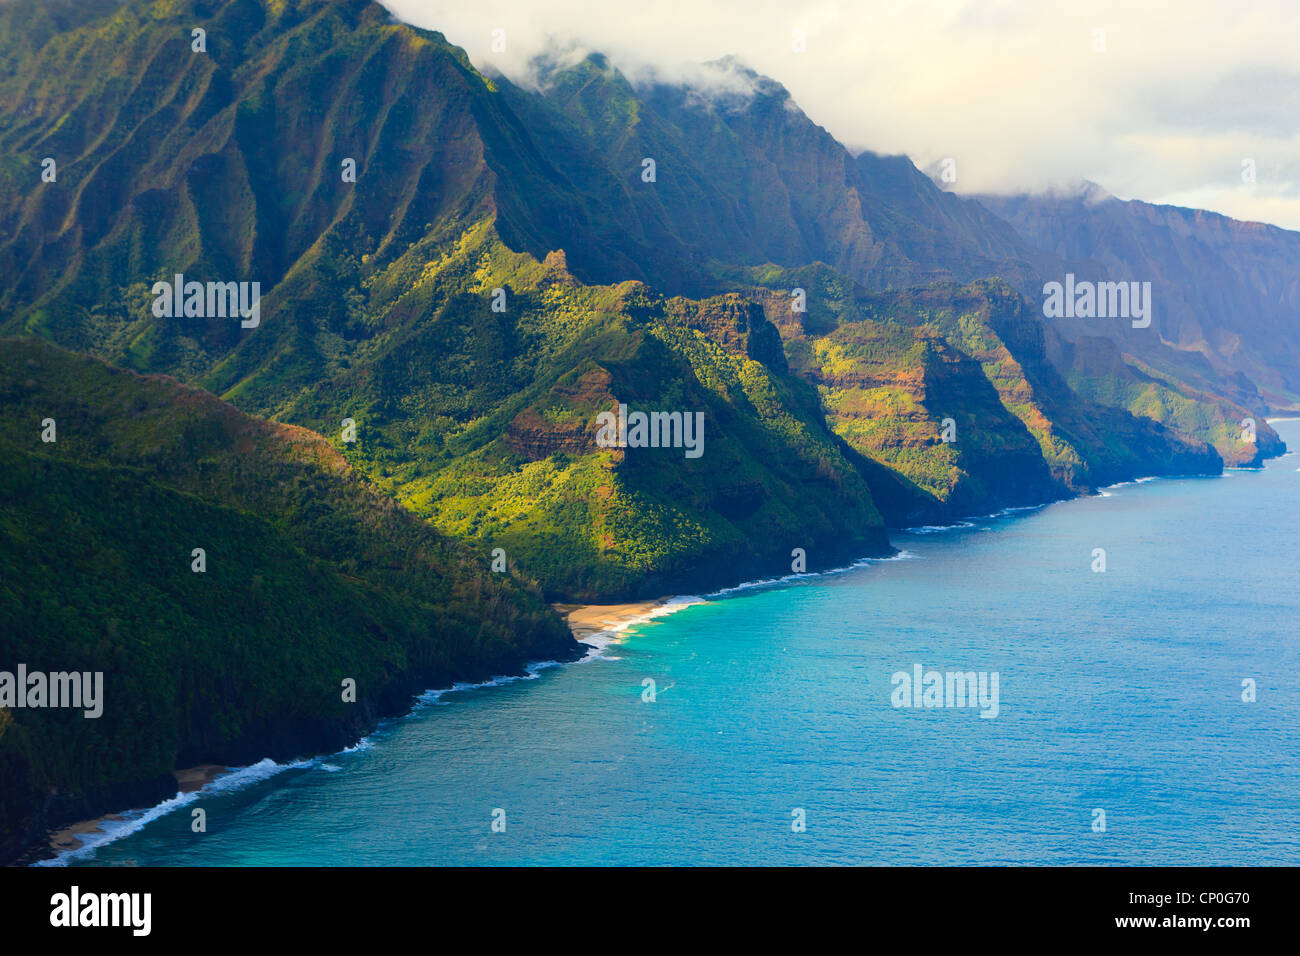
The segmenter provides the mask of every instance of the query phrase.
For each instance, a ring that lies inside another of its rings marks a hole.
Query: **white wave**
[[[608,656],[607,649],[619,642],[626,631],[660,617],[672,614],[691,606],[708,603],[705,598],[693,595],[682,595],[668,598],[648,609],[643,613],[583,637],[581,642],[591,649],[576,663],[583,663],[595,660],[613,661],[620,658]]]
[[[205,796],[241,789],[274,776],[287,770],[308,767],[321,758],[281,764],[267,758],[255,764],[234,769],[218,777],[196,791],[180,792],[152,807],[130,810],[117,815],[122,818],[101,820],[97,830],[79,835],[80,846],[60,852],[55,858],[35,862],[34,866],[66,866],[69,861],[90,856],[99,848],[138,831],[153,821],[195,802]]]
[[[321,757],[298,760],[287,763],[278,763],[268,758],[251,765],[234,769],[210,782],[201,789],[197,794],[207,794],[237,790],[277,775],[287,770],[307,768],[319,762]]]
[[[777,578],[759,579],[741,583],[737,585],[712,592],[709,597],[715,598],[756,588],[769,587],[819,576],[819,572],[800,572]]]
[[[879,563],[916,558],[915,554],[903,549],[888,557],[871,557],[859,559],[848,565],[822,571],[794,573],[781,577],[751,581],[710,593],[707,597],[711,599],[725,596],[730,594],[758,588],[774,587],[802,580],[838,574]]]
[[[1047,503],[1040,503],[1021,506],[1009,506],[986,517],[998,517],[1039,510],[1046,507]]]
[[[964,530],[977,527],[976,523],[1042,509],[1051,503],[1049,501],[1021,506],[1008,506],[991,513],[971,516],[959,520],[952,524],[915,526],[899,529],[900,533],[917,534],[931,534],[959,530]],[[978,530],[991,530],[985,527]]]
[[[91,856],[101,847],[141,830],[153,821],[195,802],[204,796],[241,789],[291,769],[314,767],[330,772],[338,772],[342,767],[326,762],[328,757],[363,752],[373,747],[375,738],[401,717],[382,720],[373,731],[353,744],[335,753],[282,764],[267,758],[248,766],[232,769],[194,792],[180,792],[152,807],[129,810],[116,815],[121,818],[101,820],[96,831],[78,835],[80,842],[77,847],[62,851],[52,859],[37,861],[33,866],[66,866],[69,861]],[[598,645],[577,662],[593,659],[606,647],[615,642],[617,635],[633,627],[697,604],[708,603],[705,598],[691,595],[666,599],[644,613],[584,639],[583,643]],[[497,676],[481,682],[457,682],[449,687],[429,689],[416,697],[411,714],[427,705],[439,703],[445,694],[503,686],[521,680],[536,679],[542,670],[559,665],[565,662],[547,660],[527,663],[524,674]],[[901,552],[889,560],[912,556],[905,552]],[[865,559],[854,567],[877,559]]]
[[[441,703],[444,695],[455,692],[463,692],[504,686],[518,681],[538,679],[542,670],[580,661],[567,662],[556,660],[542,660],[525,663],[524,673],[515,675],[498,675],[479,682],[459,681],[448,687],[427,689],[416,697],[412,712],[425,706]],[[369,748],[371,738],[393,721],[403,719],[399,717],[385,720],[369,735],[353,747],[347,748],[344,753]]]
[[[1165,476],[1143,476],[1130,480],[1116,482],[1108,485],[1102,486],[1097,489],[1097,497],[1111,497],[1114,496],[1107,491],[1133,485],[1143,484],[1159,480]]]
[[[917,534],[931,534],[957,530],[967,529],[975,527],[975,523],[968,521],[961,521],[953,524],[943,525],[931,525],[919,526],[901,529],[902,533]]]

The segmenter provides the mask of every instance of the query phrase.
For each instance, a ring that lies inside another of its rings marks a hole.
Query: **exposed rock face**
[[[906,293],[857,294],[838,303],[832,313],[792,315],[787,294],[773,291],[763,301],[773,322],[779,323],[794,373],[818,386],[829,425],[854,449],[892,469],[902,485],[876,474],[872,484],[878,500],[893,502],[885,512],[890,524],[915,523],[920,515],[935,513],[915,493],[929,497],[942,516],[989,512],[1005,506],[1044,501],[1144,474],[1217,473],[1223,465],[1218,455],[1201,441],[1075,393],[1050,361],[1048,344],[1057,341],[1018,293],[1005,283],[985,282],[961,286],[935,286]]]
[[[618,404],[610,390],[612,379],[607,369],[596,367],[583,373],[571,382],[560,382],[548,391],[542,400],[523,409],[509,422],[505,441],[514,453],[530,461],[540,461],[554,454],[584,455],[597,452],[595,410],[616,410]]]
[[[140,707],[114,729],[112,773],[84,729],[0,724],[1,842],[29,839],[34,826],[148,799],[177,761],[242,761],[336,747],[398,709],[415,689],[576,651],[541,595],[596,600],[704,589],[789,572],[793,548],[806,552],[810,571],[891,551],[884,528],[1037,502],[1142,474],[1210,473],[1279,448],[1262,421],[1252,454],[1230,444],[1233,419],[1257,406],[1246,374],[1292,388],[1254,332],[1293,333],[1294,262],[1259,248],[1270,275],[1255,282],[1248,257],[1231,262],[1232,280],[1275,302],[1258,329],[1246,306],[1220,328],[1212,295],[1194,321],[1171,316],[1160,327],[1172,348],[1065,342],[1007,282],[1025,287],[1093,240],[1041,251],[980,205],[934,189],[905,159],[850,154],[792,103],[780,85],[725,62],[752,92],[742,97],[664,86],[639,91],[597,57],[550,75],[544,93],[487,79],[439,35],[395,23],[383,7],[358,0],[0,3],[0,331],[35,336],[171,381],[106,368],[35,342],[4,343],[16,361],[0,376],[0,411],[19,410],[22,424],[0,429],[0,503],[15,502],[21,530],[0,551],[6,580],[22,581],[5,613],[26,623],[0,635],[4,658],[109,648]],[[155,316],[148,305],[151,282],[182,273],[262,283],[266,306],[256,331],[238,323]],[[596,414],[627,405],[703,416],[704,452],[595,446]],[[1251,237],[1234,227],[1208,245],[1197,238],[1205,222],[1162,212],[1150,224],[1169,232],[1144,260],[1135,228],[1106,267],[1211,269],[1215,251]],[[160,553],[159,537],[216,541],[211,588],[201,591],[174,553]],[[54,411],[76,424],[55,449],[32,449],[30,423]],[[210,18],[223,23],[221,50],[196,58],[184,46],[192,24]],[[58,188],[31,190],[33,142],[60,156]],[[356,183],[340,183],[334,151],[360,158]],[[364,690],[344,711],[338,680],[356,673]],[[510,575],[487,575],[485,557],[500,548]],[[641,157],[659,158],[660,178],[639,180]],[[343,419],[359,428],[358,441],[333,444]]]
[[[666,304],[671,319],[701,332],[723,345],[758,361],[776,373],[783,374],[789,370],[781,341],[780,332],[767,320],[762,304],[737,293],[730,293],[697,302],[685,299],[675,299]]]
[[[821,261],[867,288],[880,289],[999,275],[1015,281],[1033,273],[1037,260],[1049,261],[1000,219],[975,202],[940,191],[906,157],[855,156],[799,109],[783,86],[729,58],[709,65],[747,91],[733,95],[678,85],[634,86],[599,54],[572,66],[544,68],[542,93],[503,84],[503,94],[568,180],[583,183],[582,210],[564,223],[580,240],[555,238],[559,221],[532,224],[532,234],[567,247],[576,273],[587,281],[609,282],[635,276],[669,294],[705,295],[728,287],[718,279],[717,265],[795,267]],[[642,157],[655,157],[663,173],[651,187],[627,189],[628,171],[639,170]],[[522,230],[517,238],[539,257],[545,251]]]
[[[1222,397],[1199,390],[1150,370],[1143,372],[1137,360],[1126,361],[1116,344],[1109,339],[1083,336],[1069,343],[1054,337],[1050,356],[1075,391],[1100,403],[1122,407],[1187,435],[1204,435],[1228,467],[1253,467],[1286,451],[1286,447],[1272,427],[1259,415]]]

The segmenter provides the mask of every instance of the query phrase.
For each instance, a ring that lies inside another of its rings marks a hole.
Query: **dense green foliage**
[[[38,114],[0,126],[0,147],[15,154],[65,154],[58,183],[45,184],[8,213],[16,235],[0,252],[28,278],[0,297],[10,330],[39,334],[142,371],[163,371],[202,385],[248,411],[312,427],[336,441],[343,417],[358,422],[358,442],[345,453],[389,491],[451,533],[506,551],[513,566],[563,597],[628,595],[788,569],[793,547],[804,547],[815,567],[889,548],[868,486],[820,417],[814,393],[773,375],[757,358],[674,333],[659,296],[641,286],[585,286],[568,272],[565,255],[542,261],[502,243],[554,220],[547,203],[573,203],[571,183],[549,165],[496,90],[438,36],[395,25],[380,8],[361,3],[288,3],[270,8],[235,2],[210,5],[208,18],[188,4],[128,4],[119,15],[88,27],[80,45],[48,48],[14,94],[41,102]],[[593,416],[620,402],[642,409],[705,413],[705,455],[698,460],[662,450],[596,453]],[[246,331],[235,321],[156,318],[148,286],[179,271],[195,279],[261,280],[265,293],[260,327]],[[131,50],[123,62],[159,76],[130,84],[95,79],[76,89],[45,77],[70,71],[63,59],[91,44]],[[47,244],[49,203],[71,216],[64,243]],[[195,22],[207,24],[210,55],[192,55],[182,41]],[[84,116],[74,138],[53,117],[71,107]],[[337,163],[347,155],[358,158],[358,182],[343,183]],[[766,359],[784,371],[777,335],[768,329]],[[128,137],[119,118],[124,113],[154,117]],[[504,313],[489,309],[495,287],[508,294]],[[309,156],[297,144],[320,144]]]
[[[790,272],[770,267],[750,273],[772,290],[756,290],[773,322],[779,325],[793,372],[817,386],[829,425],[859,452],[886,465],[940,502],[947,517],[1040,501],[1093,488],[1144,472],[1166,474],[1218,472],[1222,460],[1189,428],[1185,433],[1071,389],[1050,359],[1049,349],[1065,347],[1034,317],[1022,298],[1007,284],[993,279],[961,286],[942,284],[907,292],[865,292],[826,268]],[[808,311],[794,313],[786,289],[794,285],[810,290]],[[943,420],[951,419],[951,442],[943,441]],[[1208,416],[1216,410],[1208,398],[1200,407]]]
[[[938,191],[906,160],[852,155],[795,108],[783,88],[730,62],[715,64],[720,90],[636,89],[598,57],[549,73],[540,92],[486,78],[438,34],[403,26],[367,0],[95,0],[85,3],[0,2],[0,334],[1,457],[0,665],[108,670],[110,707],[101,720],[0,711],[6,837],[47,810],[52,787],[68,802],[160,775],[182,762],[291,752],[341,742],[424,682],[515,667],[528,657],[568,655],[575,645],[542,598],[599,599],[695,590],[788,570],[796,547],[815,569],[890,550],[884,529],[1042,501],[1142,474],[1213,472],[1244,455],[1230,440],[1241,407],[1157,371],[1061,341],[999,275],[1022,286],[1045,262],[984,207]],[[180,273],[191,281],[260,282],[261,320],[155,315],[152,285]],[[598,447],[597,416],[618,409],[704,414],[703,450]],[[363,701],[351,710],[338,699],[341,676],[356,677]],[[57,419],[58,442],[40,443],[40,420]],[[206,548],[208,572],[189,571],[193,547]],[[192,28],[207,30],[207,52],[190,49]],[[511,573],[486,572],[499,547]],[[641,179],[644,156],[657,158],[656,180]],[[1259,454],[1278,447],[1261,421]],[[57,160],[57,179],[42,181],[44,158]]]
[[[369,342],[368,364],[340,374],[325,388],[308,389],[283,414],[328,434],[345,413],[360,423],[359,442],[347,452],[412,508],[451,534],[505,549],[512,562],[558,595],[580,598],[660,593],[675,588],[734,582],[740,573],[770,573],[788,567],[792,548],[802,546],[816,565],[888,550],[869,487],[825,426],[814,394],[750,355],[784,367],[777,334],[754,308],[754,330],[739,300],[665,301],[636,282],[612,287],[584,286],[568,274],[561,255],[542,263],[507,250],[489,229],[477,229],[436,261],[420,247],[376,277],[375,286],[402,291],[388,301],[372,294],[378,332]],[[623,403],[633,410],[704,413],[704,454],[689,459],[683,449],[599,449],[596,416]],[[489,290],[508,289],[508,310],[491,313]],[[708,323],[716,316],[734,331],[726,345]],[[402,282],[390,277],[422,264],[418,278]],[[263,381],[256,376],[240,386],[249,395]],[[769,342],[770,352],[751,347],[751,339]]]
[[[161,378],[143,378],[35,341],[0,340],[0,669],[104,671],[104,716],[88,721],[79,712],[19,709],[0,726],[0,761],[6,768],[0,800],[0,843],[51,790],[66,802],[121,782],[149,779],[180,765],[343,743],[426,685],[518,669],[527,660],[569,656],[577,649],[565,627],[531,588],[509,575],[489,574],[487,559],[451,543],[368,486],[323,440],[307,431],[254,420],[203,392]],[[358,704],[342,702],[341,680],[356,680]],[[193,548],[205,550],[206,572],[192,571]],[[41,441],[44,419],[55,420],[55,442]]]
[[[1062,369],[1069,384],[1078,394],[1105,405],[1126,408],[1135,415],[1163,423],[1182,434],[1197,436],[1212,445],[1228,466],[1254,466],[1285,451],[1285,446],[1273,428],[1251,411],[1222,396],[1199,390],[1131,357],[1126,360],[1110,340],[1082,337],[1072,343],[1062,343],[1053,362]],[[1248,419],[1255,422],[1254,441],[1247,440],[1245,424]]]
[[[168,372],[209,389],[248,411],[313,428],[336,441],[344,417],[359,423],[359,441],[343,451],[385,489],[452,535],[506,550],[513,565],[559,597],[621,596],[787,568],[792,547],[804,547],[816,565],[887,548],[880,526],[1051,497],[1124,471],[1183,468],[1177,439],[1121,453],[1135,427],[1127,415],[1106,415],[1084,439],[1063,439],[1049,423],[1072,416],[1071,432],[1086,432],[1093,409],[1055,380],[1051,408],[1028,396],[998,343],[926,326],[929,313],[958,314],[941,286],[920,310],[907,298],[871,313],[857,283],[889,284],[935,278],[932,259],[948,262],[946,275],[1017,269],[1014,238],[971,203],[922,201],[926,183],[893,161],[849,154],[795,109],[782,88],[731,63],[717,64],[745,93],[701,98],[667,86],[639,92],[597,58],[550,75],[544,95],[487,80],[438,35],[401,26],[365,2],[136,3],[45,46],[9,89],[35,107],[0,124],[0,150],[34,182],[38,153],[62,156],[59,181],[24,189],[1,216],[13,232],[0,254],[23,278],[0,296],[0,322],[141,370]],[[809,322],[796,331],[773,314],[784,344],[757,318],[756,348],[725,331],[730,321],[689,324],[686,313],[720,306],[661,297],[685,289],[789,287],[796,280],[810,288]],[[698,461],[650,449],[606,452],[593,447],[594,415],[623,402],[648,410],[704,411],[707,453]],[[263,281],[262,324],[153,316],[149,285],[180,271],[192,278]],[[888,326],[905,329],[900,352],[877,360],[883,391],[843,390],[813,371],[802,351],[811,335],[821,362],[843,362]],[[63,80],[89,48],[123,50],[113,68],[73,86]],[[196,22],[209,30],[209,54],[192,54],[184,42]],[[942,418],[958,421],[959,445],[936,441]],[[656,182],[640,180],[643,155],[659,157]],[[356,157],[358,181],[343,182],[338,163]],[[489,308],[495,288],[506,293],[504,312]],[[806,385],[788,378],[786,353]],[[899,194],[894,207],[870,190]],[[854,190],[873,199],[855,209]]]

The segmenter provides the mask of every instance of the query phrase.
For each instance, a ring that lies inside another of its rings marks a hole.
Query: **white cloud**
[[[529,58],[556,42],[602,51],[633,79],[649,70],[671,77],[697,77],[690,65],[732,54],[785,85],[807,114],[852,149],[907,154],[922,167],[947,156],[957,160],[959,191],[1019,191],[1079,177],[1097,182],[1120,197],[1185,203],[1188,197],[1225,214],[1300,228],[1300,68],[1294,52],[1300,31],[1300,6],[1289,0],[1253,0],[1248,8],[1215,0],[1174,0],[1170,2],[1047,0],[891,0],[882,3],[845,0],[669,0],[641,3],[575,0],[383,0],[403,20],[447,34],[481,68],[526,78]],[[1240,180],[1243,158],[1255,159],[1258,179],[1251,187]],[[506,30],[506,52],[491,52],[492,29]],[[804,31],[807,52],[793,51],[794,30]],[[1095,30],[1104,30],[1104,52],[1094,52]]]

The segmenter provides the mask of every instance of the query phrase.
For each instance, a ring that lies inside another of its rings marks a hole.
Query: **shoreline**
[[[697,597],[669,597],[650,600],[603,605],[555,603],[550,606],[566,621],[576,641],[588,648],[588,653],[568,663],[600,657],[604,648],[616,642],[619,634],[633,626],[705,601]],[[176,794],[151,808],[110,812],[92,819],[78,821],[49,831],[45,844],[52,856],[30,861],[26,865],[58,865],[70,855],[87,848],[85,839],[105,832],[108,838],[104,842],[113,842],[117,837],[109,832],[113,823],[129,823],[140,814],[169,807],[181,797],[204,789],[217,780],[257,768],[272,761],[268,757],[262,762],[244,767],[204,764],[172,771],[178,787]],[[482,684],[462,686],[456,684],[436,690],[437,694],[495,683],[495,678]],[[347,750],[364,745],[367,738],[363,738]],[[413,712],[425,691],[407,714]],[[311,759],[323,759],[331,754],[323,754]],[[564,663],[547,661],[540,664]],[[524,670],[532,674],[532,667]]]
[[[744,590],[792,583],[801,579],[837,574],[879,562],[905,559],[914,556],[903,548],[888,557],[862,558],[844,566],[742,582],[736,585],[708,592],[703,597],[668,595],[649,600],[610,604],[588,604],[557,602],[550,605],[566,622],[577,641],[592,646],[603,647],[613,642],[618,634],[634,626],[694,604],[708,603],[713,599]],[[1150,475],[1136,477],[1096,487],[1091,493],[1080,493],[1059,499],[1024,505],[1007,506],[993,512],[956,517],[951,524],[910,526],[886,529],[892,533],[921,535],[973,528],[976,522],[1016,516],[1068,501],[1109,497],[1107,490],[1162,480],[1175,480],[1191,477],[1221,477],[1221,475]],[[1300,420],[1300,416],[1294,418],[1267,419],[1271,421]],[[1274,460],[1288,455],[1288,451],[1264,460]],[[1259,470],[1259,468],[1226,468],[1223,470]],[[591,645],[595,638],[599,645]]]
[[[550,607],[565,620],[575,640],[588,648],[588,653],[571,662],[599,658],[606,647],[619,642],[619,635],[631,628],[696,604],[706,604],[739,591],[794,583],[798,580],[838,574],[875,563],[909,559],[916,556],[904,548],[887,557],[863,558],[844,566],[768,579],[748,581],[701,596],[673,595],[640,601],[605,604],[552,603]],[[85,838],[107,829],[104,825],[132,820],[125,812],[108,813],[94,819],[76,822],[50,831],[47,846],[57,860],[84,847]],[[172,771],[179,787],[176,795],[158,806],[167,805],[181,796],[201,790],[220,778],[257,768],[260,764],[243,767],[203,764]],[[899,533],[925,534],[973,527],[975,521],[1002,518],[1038,510],[1056,502],[1046,501],[1037,504],[1007,507],[988,514],[958,518],[953,524],[889,529]],[[1059,500],[1064,501],[1106,496],[1104,490],[1156,480],[1191,476],[1146,476],[1101,486],[1092,495],[1080,494]],[[441,691],[469,688],[454,685]],[[53,861],[45,860],[35,863],[48,865]]]
[[[607,647],[618,642],[620,634],[635,626],[693,605],[709,603],[708,599],[699,596],[669,595],[649,600],[606,604],[551,603],[551,608],[565,620],[575,640],[590,649],[580,660],[599,658]],[[84,848],[86,838],[109,829],[106,825],[132,820],[127,811],[107,813],[93,819],[78,821],[50,831],[46,845],[54,857],[36,861],[36,865],[48,865]],[[178,786],[176,795],[158,806],[168,804],[178,797],[201,790],[221,777],[251,768],[206,764],[172,771]],[[711,593],[709,597],[721,597],[732,592],[790,583],[794,580],[841,573],[867,564],[910,557],[910,552],[902,551],[885,558],[864,558],[845,566],[769,579],[749,581]],[[1030,506],[1024,509],[1005,509],[1006,511],[1027,510],[1041,506]],[[454,685],[441,691],[461,689]]]
[[[702,599],[667,596],[658,599],[612,604],[579,604],[557,603],[550,605],[565,621],[576,640],[598,650],[613,642],[618,634],[636,625],[696,603],[704,603]]]
[[[102,831],[104,824],[129,820],[123,813],[112,812],[93,819],[76,822],[52,831],[49,836],[48,846],[55,854],[60,855],[81,849],[85,842],[84,838]],[[178,786],[177,795],[198,791],[233,769],[217,764],[202,764],[197,766],[172,771]]]

